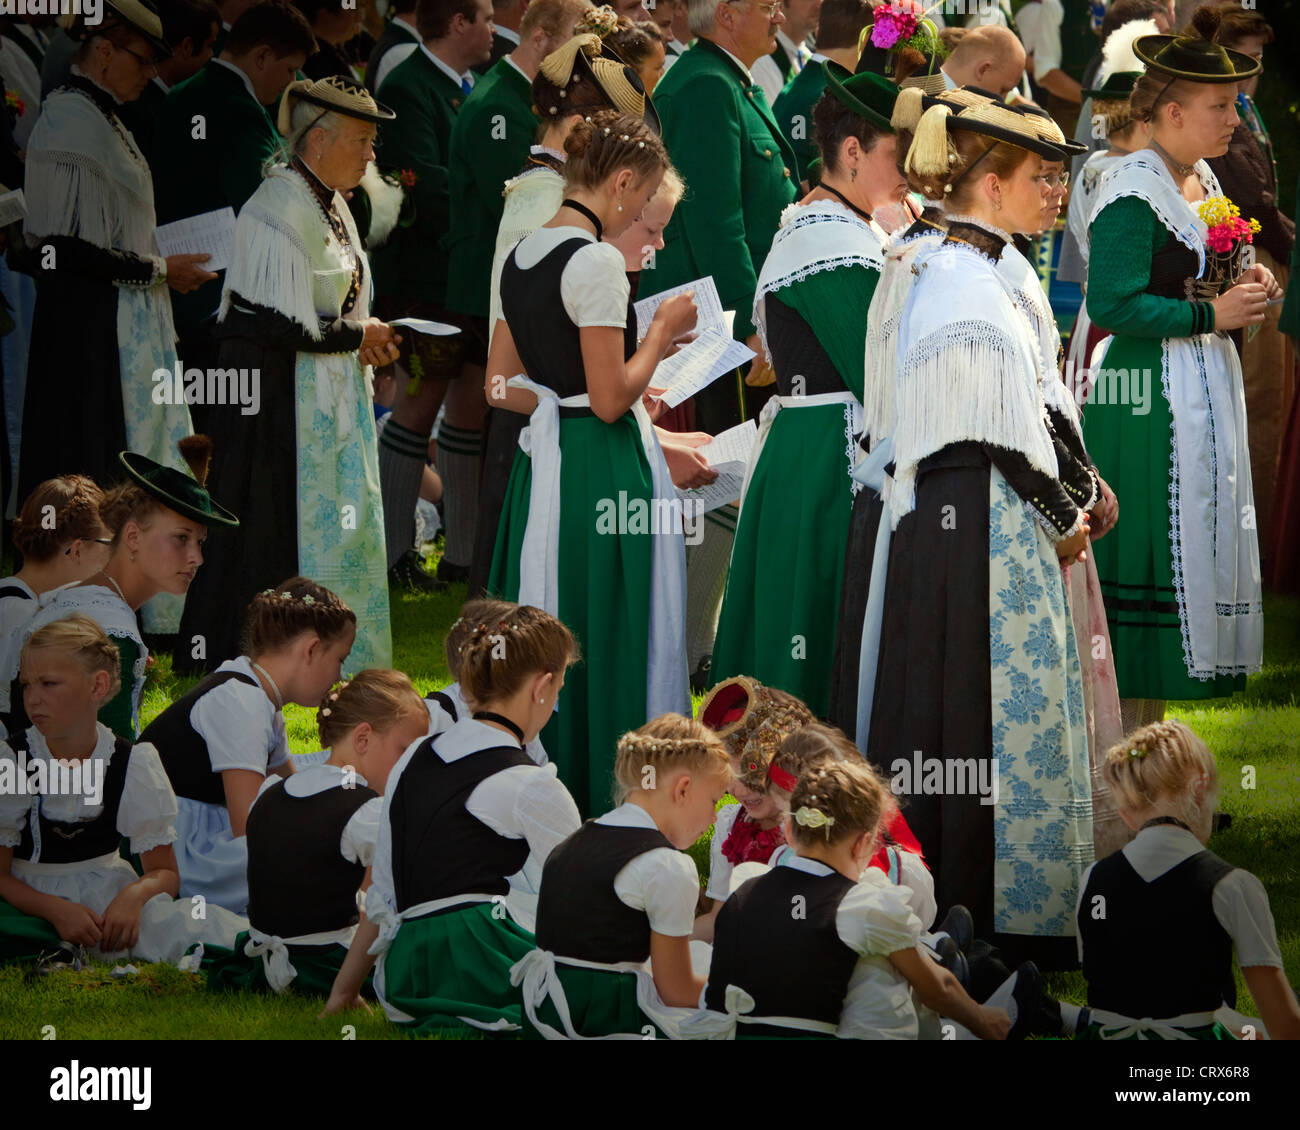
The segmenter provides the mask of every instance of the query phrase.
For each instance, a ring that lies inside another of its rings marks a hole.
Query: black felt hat
[[[137,486],[175,512],[205,525],[237,528],[240,524],[237,517],[214,501],[204,485],[190,476],[174,468],[164,466],[141,454],[125,451],[119,453],[119,459],[127,473]]]

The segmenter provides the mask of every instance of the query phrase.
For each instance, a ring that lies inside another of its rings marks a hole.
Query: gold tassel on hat
[[[905,160],[905,171],[928,177],[947,177],[951,167],[948,156],[953,152],[947,130],[947,120],[951,112],[947,105],[941,103],[926,110],[917,122],[913,139]]]
[[[923,111],[924,92],[918,87],[901,89],[895,103],[890,122],[891,127],[896,131],[901,130],[914,131]]]
[[[312,80],[308,79],[292,81],[285,89],[282,96],[278,112],[276,126],[282,137],[288,137],[291,128],[290,124],[296,93],[312,86]]]
[[[561,88],[567,86],[571,78],[577,55],[579,51],[591,57],[599,56],[601,49],[601,38],[593,34],[576,35],[543,59],[539,68],[541,75],[555,86]]]

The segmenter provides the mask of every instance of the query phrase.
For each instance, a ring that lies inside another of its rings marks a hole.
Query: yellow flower
[[[1261,229],[1261,225],[1259,221],[1253,218],[1248,222],[1252,233],[1258,233]]]

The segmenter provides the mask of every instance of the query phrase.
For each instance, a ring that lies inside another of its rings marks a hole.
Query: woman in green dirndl
[[[525,750],[551,715],[577,651],[569,629],[540,609],[522,606],[499,619],[473,625],[461,659],[460,683],[475,712],[441,733],[408,748],[388,777],[366,904],[367,921],[335,986],[330,1005],[353,1000],[369,967],[361,945],[377,956],[374,989],[389,1018],[415,1035],[450,1030],[517,1031],[523,1022],[520,993],[510,983],[510,969],[534,948],[534,938],[512,895],[512,883],[531,882],[552,850],[580,827],[577,807],[550,764],[538,767]]]
[[[1234,271],[1217,272],[1207,258],[1207,225],[1197,216],[1197,203],[1222,194],[1204,158],[1223,154],[1236,123],[1235,83],[1259,71],[1258,62],[1211,42],[1217,18],[1201,9],[1193,25],[1201,36],[1145,36],[1133,48],[1148,68],[1130,95],[1133,117],[1151,125],[1150,144],[1116,162],[1099,188],[1090,226],[1088,301],[1092,318],[1115,333],[1094,380],[1083,421],[1087,448],[1125,504],[1123,522],[1094,549],[1115,655],[1116,674],[1126,730],[1163,716],[1165,699],[1198,699],[1230,694],[1261,664],[1263,631],[1257,534],[1254,525],[1242,374],[1237,353],[1224,332],[1263,321],[1266,300],[1280,292],[1270,272],[1254,265],[1229,287]]]
[[[618,235],[638,216],[660,185],[669,160],[659,138],[641,117],[607,110],[575,125],[566,142],[566,197],[556,217],[519,243],[502,270],[502,318],[495,326],[486,393],[494,406],[531,414],[508,484],[488,588],[493,594],[546,609],[571,626],[585,659],[573,673],[543,740],[582,811],[602,809],[618,736],[661,712],[689,712],[684,628],[685,570],[682,513],[642,398],[656,366],[678,336],[693,327],[696,306],[690,294],[664,300],[638,350],[623,255],[600,237]]]
[[[710,670],[715,682],[743,673],[800,697],[819,717],[827,715],[841,580],[856,484],[850,477],[861,427],[865,336],[868,311],[883,264],[882,242],[888,234],[871,219],[874,209],[899,202],[908,189],[898,170],[897,140],[889,121],[899,89],[883,76],[867,73],[849,77],[828,65],[826,89],[812,114],[824,169],[820,185],[785,213],[757,283],[754,319],[774,367],[780,393],[765,407],[742,504]]]
[[[233,950],[211,950],[204,954],[208,990],[237,990],[329,996],[351,948],[365,952],[377,932],[362,930],[356,896],[371,885],[370,870],[382,814],[381,798],[392,770],[407,748],[428,733],[428,709],[406,675],[392,670],[368,669],[326,694],[316,716],[323,752],[301,758],[288,778],[269,773],[248,813],[247,826],[249,928],[238,936]],[[356,1003],[357,993],[338,1001],[339,1008]],[[351,946],[358,936],[366,942],[362,947]]]

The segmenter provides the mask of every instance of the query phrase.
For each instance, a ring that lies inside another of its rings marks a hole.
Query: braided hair
[[[336,594],[306,577],[295,576],[254,596],[246,614],[242,648],[244,654],[255,657],[278,651],[302,633],[312,633],[328,643],[343,637],[349,624],[356,625],[356,615]]]
[[[1205,803],[1211,803],[1217,788],[1217,770],[1213,756],[1203,740],[1181,721],[1165,720],[1141,727],[1108,750],[1102,768],[1102,774],[1120,807],[1133,811],[1141,811],[1163,802],[1173,801],[1181,810],[1185,822],[1194,827],[1203,807],[1195,802],[1194,787],[1199,778],[1208,783]]]
[[[507,613],[498,617],[456,626],[466,629],[466,639],[459,649],[459,684],[466,698],[473,703],[481,705],[510,698],[532,677],[544,673],[560,674],[579,658],[578,644],[569,629],[555,617],[534,606],[510,605]]]
[[[887,788],[867,762],[859,758],[854,761],[835,761],[811,768],[800,777],[790,800],[791,817],[790,834],[796,845],[833,844],[868,832],[875,838],[884,809]]]
[[[565,141],[565,149],[568,156],[565,166],[565,187],[596,188],[622,169],[629,168],[641,183],[670,166],[669,158],[661,140],[640,116],[605,109],[576,122]]]
[[[662,774],[676,769],[720,776],[731,774],[726,747],[717,734],[698,720],[667,712],[653,719],[636,730],[624,734],[618,742],[614,773],[615,781],[614,800],[620,804],[635,790],[653,788]]]
[[[67,617],[50,622],[33,633],[22,647],[22,656],[33,650],[44,649],[58,650],[70,654],[89,676],[103,670],[109,674],[110,682],[107,698],[113,698],[121,688],[121,666],[119,650],[97,622],[84,613],[75,613]]]
[[[374,731],[382,735],[407,718],[428,718],[427,708],[408,676],[400,671],[388,669],[366,669],[329,691],[322,699],[317,712],[317,723],[322,747],[329,749],[362,723],[369,723]]]

